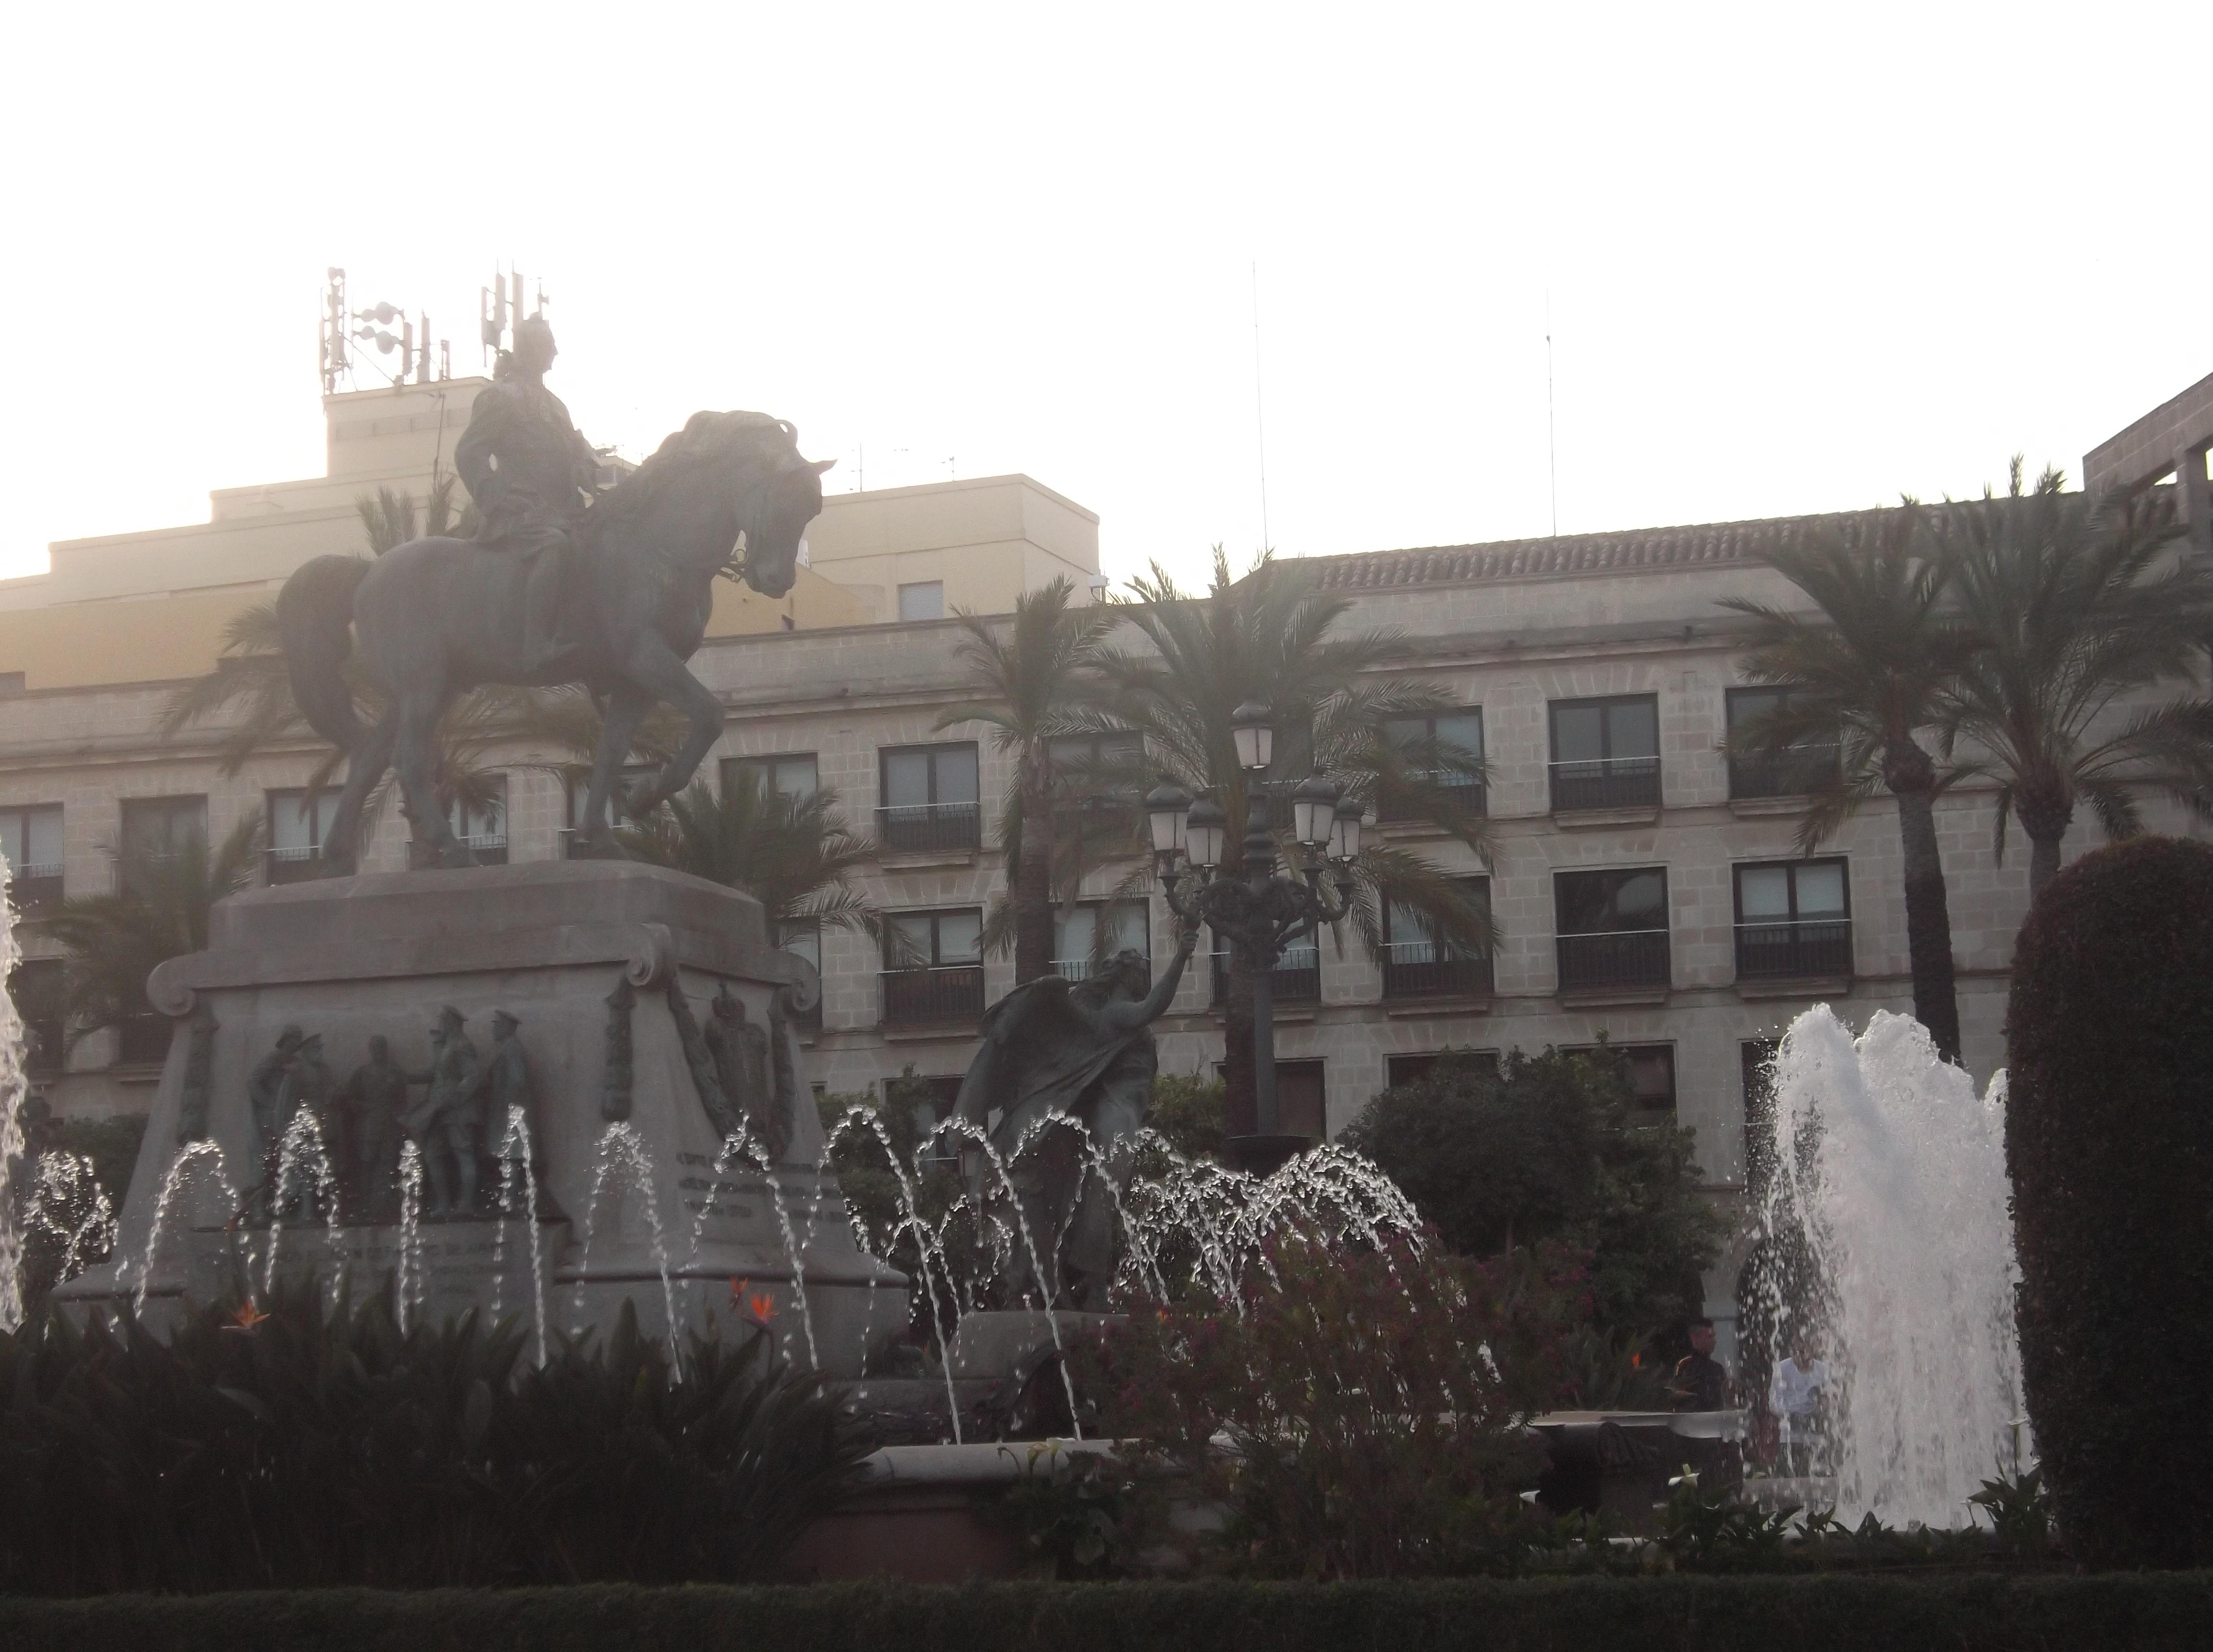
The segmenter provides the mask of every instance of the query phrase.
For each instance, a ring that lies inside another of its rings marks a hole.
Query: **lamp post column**
[[[1265,924],[1258,924],[1250,941],[1241,936],[1238,944],[1241,963],[1251,981],[1254,1071],[1255,1131],[1263,1138],[1281,1134],[1274,1053],[1272,1009],[1272,975],[1281,949],[1268,946]],[[1258,913],[1274,868],[1273,841],[1264,814],[1265,803],[1256,796],[1244,845],[1247,886],[1253,897],[1253,910]]]

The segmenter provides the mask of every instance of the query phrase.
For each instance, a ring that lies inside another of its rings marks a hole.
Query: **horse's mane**
[[[594,502],[591,515],[600,522],[619,521],[645,511],[670,482],[705,465],[725,459],[732,448],[766,438],[784,447],[796,460],[798,456],[796,430],[790,423],[759,412],[703,411],[693,414],[682,429],[670,435],[639,467]]]

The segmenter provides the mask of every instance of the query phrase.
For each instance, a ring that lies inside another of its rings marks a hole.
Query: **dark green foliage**
[[[2213,846],[2146,837],[2093,852],[2061,873],[2039,896],[2018,938],[2009,1005],[2007,1144],[2021,1270],[2018,1315],[2027,1402],[2064,1543],[2093,1564],[2204,1564],[2213,1561]]]
[[[1188,1160],[1217,1156],[1225,1134],[1225,1085],[1221,1079],[1162,1073],[1155,1077],[1148,1125],[1161,1135],[1173,1149]]]
[[[1230,1510],[1228,1532],[1197,1548],[1200,1563],[1262,1576],[1344,1577],[1445,1574],[1491,1568],[1527,1516],[1516,1494],[1534,1484],[1543,1460],[1521,1422],[1562,1397],[1557,1351],[1562,1334],[1584,1314],[1579,1278],[1564,1259],[1525,1254],[1487,1264],[1393,1240],[1382,1249],[1333,1248],[1295,1234],[1270,1242],[1265,1267],[1252,1268],[1241,1303],[1139,1305],[1095,1343],[1071,1350],[1079,1393],[1100,1410],[1100,1432],[1124,1441],[1133,1460],[1172,1470],[1193,1487],[1198,1501]]]
[[[680,1375],[626,1311],[605,1349],[560,1346],[543,1370],[531,1368],[512,1322],[486,1330],[474,1318],[399,1332],[387,1299],[326,1309],[311,1285],[235,1317],[211,1309],[186,1320],[166,1343],[131,1320],[79,1331],[55,1314],[0,1339],[0,1589],[58,1594],[352,1584],[386,1586],[747,1578],[765,1576],[802,1524],[839,1497],[866,1447],[818,1383],[778,1367],[765,1335],[734,1345],[691,1338]]]
[[[2087,1576],[1972,1575],[1646,1577],[1338,1583],[997,1583],[960,1587],[855,1583],[801,1588],[645,1589],[621,1587],[393,1594],[348,1589],[182,1600],[130,1596],[85,1601],[0,1600],[0,1643],[58,1652],[2025,1652],[2044,1649],[2195,1652],[2213,1642],[2213,1574],[2189,1573]]]
[[[1375,1161],[1405,1190],[1449,1246],[1466,1253],[1492,1256],[1517,1245],[1556,1241],[1588,1253],[1596,1326],[1609,1341],[1631,1342],[1697,1308],[1699,1271],[1711,1263],[1725,1232],[1722,1222],[1698,1192],[1692,1131],[1637,1122],[1625,1058],[1603,1047],[1580,1054],[1513,1052],[1497,1064],[1487,1058],[1442,1062],[1419,1080],[1381,1093],[1339,1139]]]
[[[997,1516],[1021,1534],[1029,1561],[1029,1575],[1067,1580],[1099,1579],[1125,1576],[1135,1547],[1155,1528],[1167,1501],[1161,1481],[1143,1479],[1127,1462],[1107,1452],[1064,1449],[1060,1441],[1047,1441],[1024,1447],[1023,1477],[1009,1488],[995,1507]]]

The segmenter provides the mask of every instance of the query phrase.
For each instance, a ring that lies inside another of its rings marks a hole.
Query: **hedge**
[[[0,1645],[82,1652],[659,1652],[838,1649],[838,1652],[1094,1652],[1137,1647],[1164,1652],[1566,1652],[1567,1649],[1716,1652],[2031,1652],[2066,1648],[2201,1649],[2213,1643],[2213,1573],[1600,1578],[1403,1583],[999,1583],[956,1587],[870,1584],[649,1589],[627,1586],[400,1594],[353,1590],[52,1600],[0,1599]]]
[[[2063,1542],[2091,1564],[2213,1564],[2213,845],[2146,836],[2090,853],[2064,871],[2041,893],[2018,937],[2009,1013],[2007,1145],[2021,1278],[2018,1302],[2025,1397]]]

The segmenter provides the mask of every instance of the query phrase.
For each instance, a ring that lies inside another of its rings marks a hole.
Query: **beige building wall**
[[[900,585],[942,582],[945,614],[961,611],[985,614],[1010,613],[1020,594],[1065,576],[1085,602],[1099,570],[1097,515],[1024,475],[1010,475],[826,497],[824,512],[807,533],[811,567],[835,582],[869,594],[875,619],[897,619]]]

